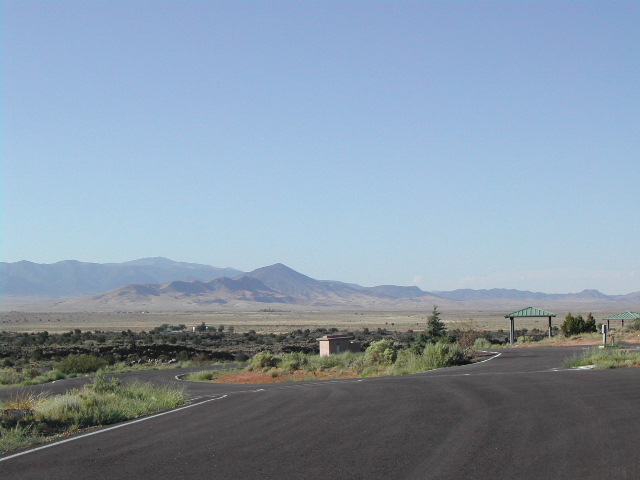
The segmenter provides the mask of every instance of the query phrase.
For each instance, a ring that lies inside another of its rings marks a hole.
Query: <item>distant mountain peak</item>
[[[277,277],[295,279],[307,282],[317,282],[317,281],[281,263],[277,263],[272,265],[259,268],[248,273],[247,275],[254,278],[267,277]]]
[[[146,257],[141,259],[133,260],[121,263],[120,265],[139,266],[157,266],[164,267],[173,265],[180,262],[174,261],[165,257]]]
[[[260,271],[283,272],[295,273],[301,275],[303,275],[293,269],[282,263],[275,263],[275,264],[258,268],[258,269],[254,270],[254,272]]]
[[[321,282],[320,282],[300,273],[281,263],[259,268],[246,274],[249,277],[257,279],[272,289],[288,295],[309,295],[316,291],[320,288]]]
[[[590,299],[612,299],[608,296],[595,289],[585,289],[578,293],[571,295],[577,298]]]

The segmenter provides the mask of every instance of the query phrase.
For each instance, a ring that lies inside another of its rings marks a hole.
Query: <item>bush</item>
[[[390,365],[394,363],[397,357],[397,354],[391,342],[387,340],[379,340],[381,341],[372,342],[365,352],[365,360],[371,364],[386,365]]]
[[[274,367],[277,367],[281,360],[279,357],[269,352],[260,352],[255,355],[251,360],[249,368],[252,370],[254,369],[267,370]]]
[[[8,368],[0,370],[0,385],[11,385],[20,383],[23,379],[22,375],[14,369],[10,369]]]
[[[192,381],[211,381],[213,378],[216,372],[209,370],[207,371],[203,371],[195,372],[186,376],[186,379]]]
[[[86,388],[96,393],[102,394],[107,393],[114,393],[118,390],[122,383],[120,379],[116,377],[108,378],[103,375],[97,375],[94,379],[92,383],[87,384]]]
[[[67,377],[63,373],[57,370],[50,370],[46,372],[30,379],[21,382],[22,385],[34,385],[39,384],[46,383],[62,379]]]
[[[0,385],[31,385],[45,383],[60,379],[65,378],[64,374],[57,370],[51,370],[41,373],[37,370],[32,368],[26,368],[20,371],[13,368],[6,369],[0,369]]]
[[[570,312],[565,318],[565,320],[561,326],[561,330],[565,337],[568,337],[576,334],[597,332],[595,319],[590,312],[586,321],[579,315],[574,317]]]
[[[305,353],[301,352],[291,352],[283,355],[281,361],[281,368],[291,371],[299,370],[309,363],[308,357]]]
[[[69,394],[59,395],[51,398],[38,407],[38,414],[42,417],[50,419],[56,419],[57,421],[66,422],[76,417],[82,411],[82,401],[76,394],[70,393]]]
[[[71,355],[64,358],[55,364],[55,368],[64,374],[84,374],[96,372],[97,370],[106,366],[109,364],[109,360],[105,358],[87,354],[83,354],[79,355]]]
[[[437,342],[439,343],[427,345],[422,354],[417,354],[411,349],[405,349],[398,352],[396,361],[388,372],[393,375],[402,375],[430,370],[440,368],[458,365],[466,363],[466,359],[463,348],[459,344],[451,343]]]
[[[402,375],[429,370],[431,368],[424,355],[416,353],[412,350],[408,349],[398,351],[397,355],[397,359],[389,373],[396,375]]]
[[[483,338],[477,338],[473,344],[473,348],[476,350],[483,350],[490,349],[492,345],[487,339]]]
[[[427,365],[431,368],[439,368],[457,365],[465,364],[465,358],[464,351],[460,345],[456,344],[438,342],[438,343],[431,345],[427,345],[423,353]]]
[[[350,352],[346,352],[342,353],[324,356],[315,355],[307,357],[307,361],[303,368],[307,372],[329,370],[333,368],[338,368],[351,369],[360,372],[364,368],[365,358],[365,354]]]

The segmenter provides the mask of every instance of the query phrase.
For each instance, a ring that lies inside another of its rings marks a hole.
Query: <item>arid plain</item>
[[[81,312],[5,311],[0,314],[0,330],[24,332],[39,331],[59,332],[77,328],[84,330],[130,330],[137,331],[148,330],[163,324],[194,326],[204,323],[209,326],[233,326],[237,332],[255,331],[264,333],[289,331],[297,329],[334,328],[349,330],[367,328],[372,329],[383,328],[400,331],[421,330],[431,310],[411,311],[381,311],[326,309],[309,310],[282,309],[229,312],[220,311],[212,312]],[[481,330],[508,330],[509,322],[505,315],[525,307],[534,306],[527,303],[509,302],[461,302],[456,305],[446,302],[437,305],[443,320],[450,329],[471,327]],[[640,305],[629,303],[623,305],[598,302],[547,302],[535,305],[557,314],[552,323],[559,326],[567,313],[586,315],[591,312],[598,322],[604,317],[625,310],[640,310]],[[517,321],[517,328],[546,328],[546,318],[525,318]]]

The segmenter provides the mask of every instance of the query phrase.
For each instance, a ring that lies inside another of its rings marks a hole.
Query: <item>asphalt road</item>
[[[187,383],[197,403],[190,407],[113,428],[105,428],[92,435],[71,437],[68,441],[18,455],[0,457],[0,479],[194,479],[383,479],[640,479],[640,417],[640,368],[603,371],[562,369],[563,358],[574,353],[575,348],[531,348],[502,351],[501,356],[484,363],[400,377],[249,386]],[[142,374],[157,381],[174,381],[175,372],[159,371]],[[64,388],[64,382],[56,382],[55,389]]]

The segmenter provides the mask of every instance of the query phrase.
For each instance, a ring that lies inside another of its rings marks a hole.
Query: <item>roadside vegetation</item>
[[[565,368],[574,368],[582,366],[589,366],[593,365],[596,369],[609,369],[627,367],[635,367],[640,366],[640,352],[622,348],[610,347],[601,348],[595,347],[587,350],[581,354],[574,355],[565,361]]]
[[[435,307],[420,330],[393,331],[385,328],[346,330],[334,328],[298,329],[288,332],[271,333],[252,330],[239,333],[232,326],[199,324],[194,327],[166,323],[147,331],[135,332],[129,329],[120,331],[82,331],[78,328],[62,333],[50,333],[46,331],[23,333],[0,331],[0,386],[29,385],[96,373],[111,373],[164,368],[177,368],[225,363],[242,363],[262,352],[273,354],[288,362],[287,354],[302,354],[310,359],[319,353],[317,338],[326,334],[338,333],[351,336],[362,345],[364,351],[375,342],[385,341],[391,344],[388,355],[395,355],[392,369],[377,360],[365,367],[358,367],[364,376],[373,371],[393,370],[397,372],[408,370],[425,361],[422,357],[427,346],[435,343],[458,344],[469,358],[475,351],[488,350],[508,345],[509,333],[503,329],[488,331],[475,328],[473,320],[450,323],[447,329],[440,318],[440,313]],[[554,325],[554,337],[549,339],[547,330],[521,328],[516,330],[517,345],[546,345],[569,341],[599,343],[599,334],[590,332],[598,329],[592,314],[584,318],[568,314],[560,328]],[[329,368],[310,368],[310,372],[325,375]],[[625,331],[631,331],[640,330],[638,323],[625,326]],[[616,340],[623,338],[623,331],[617,330]],[[418,356],[409,358],[409,352]],[[303,366],[297,370],[305,371]]]
[[[467,330],[465,335],[458,335],[458,341],[447,332],[447,328],[440,318],[439,311],[435,307],[428,319],[426,329],[416,335],[410,335],[402,342],[389,339],[382,339],[371,342],[364,351],[359,353],[347,352],[325,356],[300,352],[285,353],[280,355],[267,351],[260,352],[253,356],[244,372],[214,372],[208,371],[198,372],[187,376],[187,380],[251,383],[266,381],[286,381],[343,378],[356,378],[389,375],[402,375],[468,363],[472,361],[474,354],[472,345],[463,346],[460,341],[469,343],[470,338]],[[490,346],[490,342],[482,337],[473,339],[473,345]]]
[[[364,352],[357,353],[347,352],[325,356],[309,355],[300,352],[277,355],[266,352],[261,352],[253,357],[248,367],[242,370],[226,371],[201,371],[186,376],[186,380],[249,383],[260,383],[264,381],[287,381],[369,377],[410,374],[438,368],[464,364],[471,362],[471,352],[466,352],[458,343],[438,342],[429,344],[420,352],[402,345],[394,344],[386,340],[380,340],[372,343]]]
[[[584,333],[594,333],[598,331],[595,319],[590,312],[586,320],[580,315],[574,317],[570,312],[565,318],[565,320],[561,326],[561,331],[565,337],[569,337],[573,335]]]
[[[109,359],[88,354],[65,356],[58,362],[23,363],[9,367],[0,368],[0,386],[25,386],[41,384],[63,379],[95,374],[109,374],[162,369],[175,369],[206,365],[223,365],[229,363],[204,360],[194,358],[186,361],[161,363],[154,362],[146,363],[131,363],[123,362],[109,363]]]
[[[18,448],[42,442],[52,437],[72,433],[84,428],[111,424],[180,406],[187,402],[187,396],[184,389],[171,386],[162,386],[140,382],[123,383],[117,378],[109,378],[99,375],[81,389],[70,391],[63,395],[37,395],[27,392],[18,393],[15,397],[0,405],[0,453]]]
[[[385,328],[352,330],[339,330],[335,328],[297,329],[287,333],[262,333],[251,330],[237,334],[233,327],[206,325],[202,323],[192,328],[181,325],[164,324],[148,331],[134,332],[130,330],[114,331],[82,331],[78,329],[56,334],[45,331],[29,333],[0,332],[0,386],[30,385],[95,373],[115,373],[139,370],[196,366],[235,362],[242,363],[261,352],[270,352],[278,356],[301,353],[311,357],[319,352],[317,338],[325,334],[338,333],[352,336],[365,349],[374,342],[385,340],[392,343],[397,351],[410,344],[421,351],[429,343],[434,343],[444,325],[437,314],[437,323],[432,317],[424,332],[392,331]],[[470,336],[471,329],[457,327],[447,332],[447,341],[459,343],[468,350],[478,336],[492,337],[489,332],[474,332]],[[499,332],[494,340],[501,340]]]

